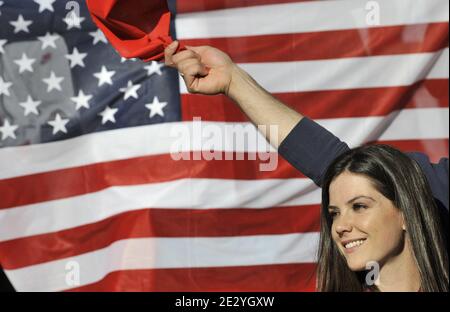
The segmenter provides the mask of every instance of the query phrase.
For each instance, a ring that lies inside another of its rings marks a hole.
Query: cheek
[[[388,211],[388,213],[378,214],[366,222],[364,228],[368,233],[371,240],[371,254],[379,260],[391,254],[396,253],[396,251],[402,248],[403,238],[403,233],[401,215],[396,211]]]
[[[381,246],[382,250],[384,245],[387,249],[395,247],[400,243],[401,243],[403,236],[403,232],[401,228],[396,223],[391,221],[391,222],[387,223],[389,222],[384,223],[384,224],[383,228],[378,231],[375,235]]]
[[[401,214],[396,211],[389,211],[389,212],[381,214],[374,216],[368,220],[367,225],[373,232],[381,236],[386,236],[390,237],[394,236],[398,236],[398,234],[402,232],[402,221]]]

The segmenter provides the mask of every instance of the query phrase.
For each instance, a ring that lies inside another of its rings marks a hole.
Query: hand
[[[181,74],[186,84],[187,88],[190,93],[207,95],[228,94],[232,79],[233,74],[236,70],[237,66],[234,64],[229,56],[223,52],[215,48],[207,46],[193,47],[186,47],[187,50],[174,54],[178,47],[179,41],[175,41],[165,49],[165,64],[170,67],[176,68]]]

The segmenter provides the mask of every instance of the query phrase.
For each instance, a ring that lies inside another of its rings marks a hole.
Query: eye
[[[339,214],[339,212],[335,211],[329,211],[329,216],[333,219],[335,219]]]
[[[354,203],[353,206],[353,210],[357,211],[367,208],[367,205],[360,203]]]

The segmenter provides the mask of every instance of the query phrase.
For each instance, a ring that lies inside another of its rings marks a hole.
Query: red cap
[[[126,58],[138,58],[144,61],[161,61],[164,57],[164,49],[173,41],[170,35],[170,25],[171,15],[166,0],[87,0],[87,4],[92,17],[94,21],[103,32],[112,45],[116,48],[120,55]]]

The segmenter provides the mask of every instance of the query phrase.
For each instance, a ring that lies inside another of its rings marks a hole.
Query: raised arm
[[[178,42],[174,42],[165,51],[166,64],[179,70],[183,77],[189,92],[209,95],[224,94],[232,99],[256,126],[265,125],[268,130],[271,125],[278,126],[277,138],[270,137],[273,133],[263,133],[268,141],[276,148],[283,157],[304,174],[312,179],[316,184],[321,185],[322,176],[330,163],[340,154],[348,150],[348,146],[331,133],[316,123],[292,109],[278,100],[263,88],[247,73],[233,62],[229,56],[220,50],[210,47],[187,47],[188,50],[174,54],[178,47]]]
[[[277,125],[279,128],[277,141],[280,144],[273,144],[274,140],[269,140],[278,150],[279,154],[300,171],[320,186],[322,182],[322,178],[329,165],[335,158],[350,148],[333,134],[312,120],[293,110],[275,98],[265,90],[248,74],[233,62],[229,56],[220,50],[210,47],[191,47],[174,55],[179,43],[175,42],[166,49],[165,54],[167,65],[178,69],[183,76],[189,92],[209,95],[218,94],[224,94],[230,97],[241,109],[255,125]],[[438,164],[431,164],[427,156],[420,153],[409,153],[410,157],[417,161],[426,174],[435,198],[448,209],[448,158],[443,160]]]
[[[184,79],[189,92],[211,95],[218,94],[224,94],[231,98],[241,109],[255,125],[264,125],[268,127],[271,125],[278,125],[278,138],[271,140],[277,149],[279,145],[303,117],[303,116],[282,103],[275,98],[258,84],[251,76],[232,62],[228,55],[217,49],[210,47],[192,47],[187,50],[174,55],[173,54],[179,44],[176,42],[166,50],[166,64],[176,68],[184,75]]]

